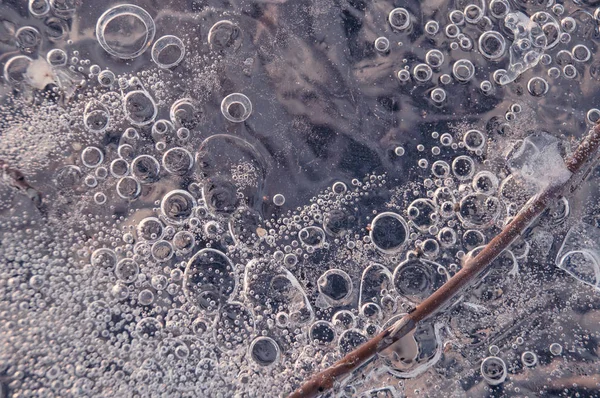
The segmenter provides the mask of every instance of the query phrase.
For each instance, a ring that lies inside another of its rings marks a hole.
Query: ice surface
[[[508,166],[512,173],[517,175],[540,191],[550,186],[563,184],[568,181],[572,174],[567,168],[561,154],[561,144],[559,140],[547,133],[542,132],[531,135],[524,139],[522,143],[512,155],[508,161]]]

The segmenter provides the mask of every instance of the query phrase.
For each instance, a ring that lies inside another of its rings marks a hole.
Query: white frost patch
[[[578,280],[593,287],[600,290],[600,229],[584,223],[576,223],[569,231],[563,242],[556,259],[556,265]]]
[[[26,71],[26,76],[27,80],[31,86],[39,90],[44,89],[47,85],[56,81],[56,77],[54,71],[52,67],[45,59],[41,58],[37,58],[30,63]]]
[[[560,185],[566,183],[572,174],[567,168],[560,152],[560,141],[556,138],[546,133],[536,133],[526,138],[521,145],[512,155],[508,161],[507,164],[512,173],[522,178],[527,182],[534,186],[539,191],[551,186]]]

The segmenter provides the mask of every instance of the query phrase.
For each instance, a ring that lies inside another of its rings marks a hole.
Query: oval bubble
[[[383,291],[389,292],[393,288],[392,283],[393,275],[387,268],[382,265],[374,263],[370,265],[364,270],[361,278],[359,300],[359,308],[361,308],[367,303],[373,302],[376,303],[380,302],[383,295]]]
[[[192,154],[186,149],[178,147],[170,149],[164,153],[162,160],[163,166],[166,171],[170,173],[175,175],[182,176],[188,173],[192,169],[194,160]]]
[[[505,39],[499,32],[493,31],[487,31],[482,34],[479,39],[479,49],[482,55],[486,58],[490,60],[497,60],[503,57],[505,53],[506,47]]]
[[[118,279],[125,283],[132,283],[136,281],[139,273],[139,265],[133,260],[129,258],[126,258],[119,261],[116,265],[115,270],[115,274]]]
[[[319,277],[317,281],[317,286],[320,293],[325,297],[328,302],[333,303],[341,302],[349,297],[352,292],[352,282],[349,275],[344,271],[337,269],[329,270]]]
[[[222,20],[214,24],[211,28],[208,34],[208,42],[211,48],[218,50],[224,50],[228,49],[235,50],[241,46],[241,40],[242,36],[241,31],[237,25],[230,21],[226,20]]]
[[[487,228],[493,225],[500,215],[502,207],[499,199],[494,196],[491,196],[483,194],[470,194],[461,199],[458,215],[465,228]]]
[[[184,273],[183,282],[183,287],[184,295],[191,304],[207,311],[212,312],[230,296],[234,290],[236,285],[235,278],[233,271],[233,265],[228,257],[223,253],[214,249],[202,249],[193,256],[188,262]]]
[[[140,183],[151,183],[156,181],[159,179],[160,169],[160,163],[153,156],[147,155],[140,155],[133,160],[131,164],[131,170],[132,176],[136,178]]]
[[[122,177],[118,182],[116,187],[117,193],[121,198],[129,200],[133,200],[139,197],[141,193],[141,186],[139,182],[135,179],[131,177]]]
[[[222,100],[221,105],[221,111],[225,118],[230,121],[235,123],[239,123],[244,121],[248,119],[252,112],[252,104],[248,97],[243,94],[239,93],[233,93],[228,95]]]
[[[507,370],[505,362],[500,358],[491,356],[484,359],[481,364],[480,370],[483,378],[488,384],[493,386],[501,384],[505,381],[507,374]]]
[[[310,340],[320,345],[327,345],[332,344],[336,337],[336,332],[332,324],[329,322],[321,320],[314,323],[311,326],[309,333]]]
[[[385,253],[394,253],[401,249],[408,238],[409,230],[406,221],[398,214],[391,212],[385,212],[376,216],[371,223],[370,237],[374,245],[381,251]]]
[[[277,343],[272,338],[264,336],[260,336],[253,340],[249,348],[249,352],[250,356],[254,362],[261,366],[269,366],[277,362],[279,358],[280,354],[280,349]]]
[[[446,272],[440,273],[441,265],[426,260],[418,259],[410,259],[400,264],[395,270],[393,276],[393,284],[398,294],[415,303],[419,303],[428,297],[446,282],[448,278]]]
[[[320,227],[314,226],[308,226],[299,231],[298,236],[302,244],[310,247],[317,248],[321,248],[325,242],[325,232]]]
[[[409,12],[404,8],[395,8],[389,13],[388,17],[388,21],[392,27],[400,31],[404,31],[410,28],[411,24],[411,16]]]
[[[156,63],[158,67],[165,69],[171,68],[177,66],[182,61],[185,56],[185,47],[181,39],[172,35],[165,35],[158,39],[154,44],[151,52],[152,60]]]
[[[137,126],[143,126],[152,123],[156,117],[158,112],[157,107],[154,101],[146,91],[142,90],[135,90],[126,94],[123,101],[123,105],[126,118],[133,124]]]
[[[130,59],[138,57],[148,49],[154,38],[155,32],[155,25],[151,16],[142,8],[138,6],[130,4],[122,4],[113,7],[104,12],[97,21],[96,28],[96,36],[99,43],[104,50],[113,56],[122,59]]]
[[[161,204],[161,211],[162,215],[172,222],[176,223],[180,223],[191,217],[196,206],[196,201],[190,193],[184,190],[172,190],[163,197]]]
[[[164,234],[164,226],[160,219],[153,217],[147,217],[140,221],[136,228],[136,234],[138,239],[143,240],[150,242],[154,242],[162,238]]]

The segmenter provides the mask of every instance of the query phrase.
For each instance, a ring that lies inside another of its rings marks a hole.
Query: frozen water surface
[[[396,1],[324,0],[239,1],[193,0],[153,1],[0,0],[0,397],[284,397],[308,377],[392,324],[461,269],[464,259],[479,252],[534,194],[572,177],[562,163],[600,116],[599,2],[595,1],[456,0]],[[574,193],[553,203],[461,298],[327,392],[329,397],[585,397],[600,396],[600,170],[595,165]]]

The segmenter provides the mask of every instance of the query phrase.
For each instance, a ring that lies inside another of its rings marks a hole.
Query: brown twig
[[[495,258],[501,254],[548,206],[550,202],[566,192],[571,191],[573,184],[585,171],[584,167],[588,164],[591,157],[597,150],[600,145],[600,124],[596,124],[580,144],[576,150],[565,162],[566,167],[572,174],[571,178],[566,182],[558,184],[551,184],[539,194],[531,198],[509,224],[495,237],[476,256],[466,260],[462,269],[414,309],[397,322],[384,330],[379,334],[349,353],[330,367],[315,375],[289,396],[291,398],[299,398],[314,397],[333,387],[334,383],[342,377],[347,374],[415,329],[418,323],[432,315],[447,304],[488,268]]]

